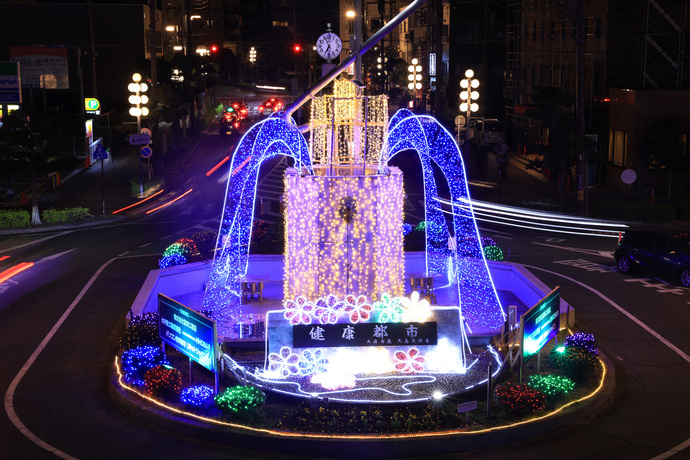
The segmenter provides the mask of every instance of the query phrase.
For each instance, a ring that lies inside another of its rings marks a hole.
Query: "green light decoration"
[[[483,248],[486,260],[500,261],[504,261],[504,256],[502,250],[498,246],[494,245],[488,245]]]
[[[223,411],[230,414],[246,414],[256,410],[264,404],[266,398],[264,392],[257,388],[252,386],[234,386],[236,387],[227,388],[223,393],[219,394],[215,397],[216,406]]]
[[[560,399],[575,388],[575,383],[570,378],[553,374],[551,375],[530,375],[527,385],[531,388],[539,391],[546,395],[547,399],[554,401]]]

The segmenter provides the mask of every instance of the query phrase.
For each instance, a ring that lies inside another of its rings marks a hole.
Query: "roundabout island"
[[[125,409],[173,431],[219,443],[258,450],[337,457],[398,457],[470,450],[531,437],[563,427],[601,407],[613,391],[612,365],[597,352],[593,337],[570,330],[575,312],[566,302],[518,264],[487,260],[487,249],[496,243],[479,236],[460,150],[453,137],[435,119],[402,109],[389,120],[386,96],[366,96],[351,80],[339,79],[328,94],[312,99],[308,141],[293,121],[279,113],[254,125],[242,138],[232,158],[221,222],[215,241],[213,263],[178,264],[152,271],[132,306],[129,326],[123,335],[112,378],[114,393]],[[258,174],[262,162],[278,155],[289,157],[293,163],[285,172],[285,253],[279,256],[249,256]],[[403,173],[388,162],[401,151],[415,151],[419,156],[425,199],[425,252],[405,253],[402,246],[405,232]],[[450,200],[439,199],[439,186],[449,189]]]

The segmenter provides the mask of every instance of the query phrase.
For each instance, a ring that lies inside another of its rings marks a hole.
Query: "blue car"
[[[637,266],[642,266],[654,271],[667,274],[678,278],[683,286],[690,287],[690,233],[684,232],[639,230],[627,230],[614,253],[616,263],[620,272],[628,274]]]

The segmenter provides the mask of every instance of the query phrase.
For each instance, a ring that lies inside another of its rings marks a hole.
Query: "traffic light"
[[[217,44],[213,44],[210,46],[210,50],[212,54],[216,54],[218,52],[219,48]]]
[[[299,53],[300,52],[302,48],[301,49],[301,45],[297,44],[295,44],[293,48],[293,50],[295,53]]]

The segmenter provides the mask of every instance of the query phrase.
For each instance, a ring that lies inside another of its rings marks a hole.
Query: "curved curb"
[[[145,399],[121,386],[114,365],[111,371],[111,394],[115,403],[127,414],[177,434],[221,445],[253,450],[259,450],[300,455],[340,458],[351,457],[355,450],[359,458],[382,458],[420,456],[471,451],[528,439],[556,431],[593,415],[602,409],[610,399],[615,388],[615,372],[611,361],[600,352],[600,358],[606,373],[598,392],[586,401],[576,403],[556,414],[519,424],[488,429],[479,432],[459,431],[444,434],[422,433],[415,435],[379,435],[343,437],[286,432],[282,436],[276,431],[244,429],[211,423],[157,407]]]

